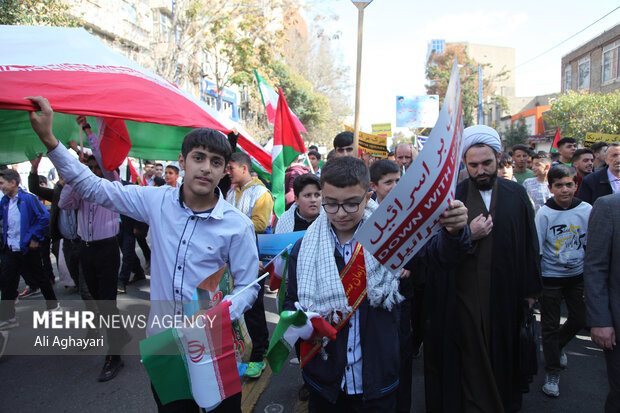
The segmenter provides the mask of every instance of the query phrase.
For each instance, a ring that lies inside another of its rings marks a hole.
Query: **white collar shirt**
[[[12,198],[9,198],[8,210],[8,214],[7,243],[9,247],[12,251],[20,251],[21,218],[19,207],[18,208],[19,195],[17,195]]]
[[[68,184],[87,201],[97,204],[116,212],[147,223],[151,231],[151,308],[147,336],[166,330],[165,326],[153,325],[152,321],[155,315],[183,316],[183,301],[191,300],[198,284],[217,271],[224,265],[228,265],[234,285],[231,295],[223,298],[232,302],[229,309],[232,321],[237,320],[255,301],[260,287],[255,284],[233,299],[229,298],[257,279],[258,269],[258,255],[253,225],[250,220],[225,201],[221,194],[215,206],[210,212],[195,213],[182,202],[181,188],[166,187],[162,188],[127,185],[98,178],[69,154],[64,145],[60,144],[47,154]]]

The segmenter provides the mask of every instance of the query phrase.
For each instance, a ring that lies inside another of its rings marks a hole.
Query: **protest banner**
[[[258,242],[259,258],[265,265],[277,256],[284,250],[295,244],[305,233],[307,231],[295,231],[295,232],[276,234],[257,234]]]
[[[359,131],[359,146],[362,151],[370,154],[376,157],[387,158],[388,151],[387,150],[387,138],[384,136],[378,136]],[[344,129],[348,131],[353,132],[353,128],[345,124]]]
[[[616,134],[597,133],[593,132],[587,132],[584,144],[585,148],[589,148],[593,144],[597,142],[605,142],[610,143],[620,141],[620,135]]]
[[[380,124],[372,124],[371,126],[373,135],[388,137],[392,137],[391,123],[382,123]]]
[[[449,207],[449,201],[453,200],[457,182],[462,145],[461,140],[463,130],[462,111],[457,63],[455,59],[446,96],[438,119],[422,151],[397,185],[381,203],[378,208],[364,224],[356,237],[366,250],[372,253],[378,261],[391,271],[399,270],[440,228],[439,215]]]
[[[439,111],[439,100],[438,95],[424,95],[420,96],[396,96],[396,127],[410,127],[417,128],[432,127],[437,120]]]

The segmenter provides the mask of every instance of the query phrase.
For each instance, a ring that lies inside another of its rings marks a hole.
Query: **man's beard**
[[[475,177],[476,178],[472,177],[470,178],[475,187],[479,190],[485,191],[488,190],[492,189],[493,186],[497,178],[497,169],[491,174],[482,174]],[[480,182],[477,180],[481,177],[488,177],[487,181]]]

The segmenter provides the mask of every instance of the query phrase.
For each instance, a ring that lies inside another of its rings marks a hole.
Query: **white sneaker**
[[[567,368],[567,356],[564,350],[561,351],[560,360],[560,364],[562,368]]]
[[[46,312],[50,312],[48,313],[57,312],[61,312],[62,310],[60,304],[58,303],[56,307],[52,309],[48,309],[44,311]]]
[[[555,374],[551,374],[547,373],[545,377],[545,382],[541,390],[548,396],[553,397],[559,397],[560,394],[559,389],[559,383],[560,379],[559,375]]]
[[[15,316],[13,318],[3,321],[0,322],[0,330],[6,330],[14,328],[19,326],[19,324]]]
[[[2,356],[4,353],[8,340],[9,332],[7,331],[0,331],[0,358],[2,358]]]

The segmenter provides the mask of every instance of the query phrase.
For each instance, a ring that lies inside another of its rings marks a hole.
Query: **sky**
[[[370,132],[372,123],[391,123],[395,126],[395,95],[425,95],[425,62],[428,42],[432,39],[444,39],[448,42],[463,42],[515,48],[516,60],[515,80],[517,96],[533,96],[559,92],[561,88],[561,57],[620,22],[620,9],[553,50],[523,66],[519,65],[556,45],[597,20],[620,5],[619,0],[594,0],[586,2],[547,0],[511,2],[480,0],[467,1],[373,0],[364,11],[360,120],[361,130]],[[350,67],[352,107],[354,107],[358,11],[350,0],[325,0],[312,3],[311,13],[333,14],[338,16],[338,21],[329,24],[329,29],[342,32],[336,46],[344,65]]]

